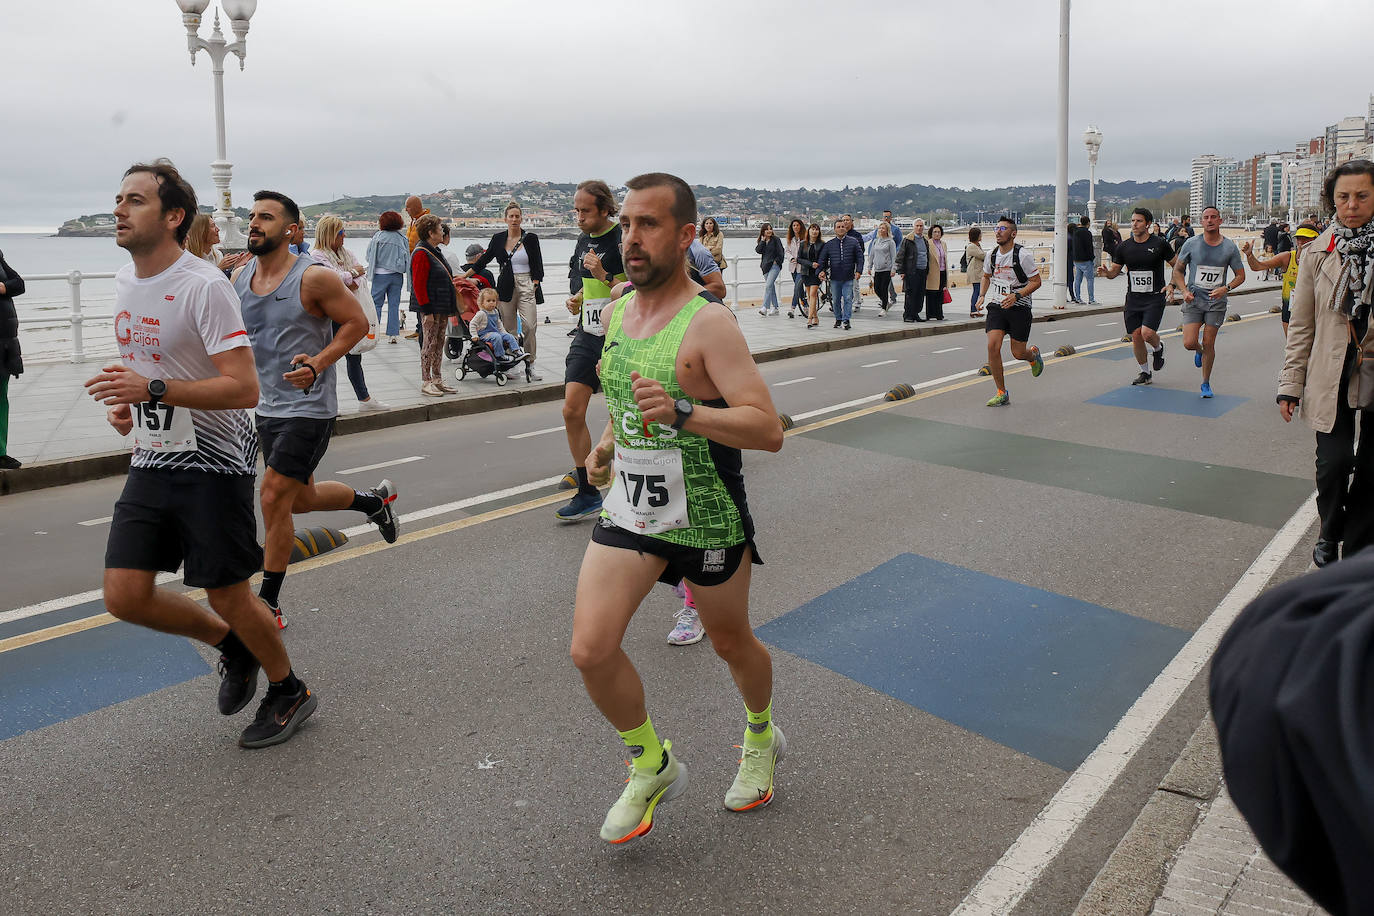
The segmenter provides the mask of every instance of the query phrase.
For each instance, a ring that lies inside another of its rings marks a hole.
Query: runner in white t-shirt
[[[997,394],[987,402],[987,406],[1003,406],[1010,403],[1005,381],[1001,353],[1003,339],[1009,335],[1011,339],[1010,349],[1014,358],[1030,363],[1033,377],[1039,377],[1044,367],[1038,347],[1027,346],[1032,322],[1032,293],[1040,288],[1042,281],[1031,251],[1015,243],[1016,223],[1008,216],[1003,216],[998,222],[995,232],[997,245],[989,253],[985,262],[983,291],[976,308],[983,311],[986,302],[986,323],[988,366],[997,387]]]
[[[131,166],[115,199],[116,242],[133,260],[116,278],[116,336],[122,363],[109,365],[85,384],[92,397],[109,407],[108,421],[122,436],[134,432],[134,450],[127,482],[114,510],[105,559],[104,602],[111,615],[142,626],[203,641],[220,651],[219,711],[226,716],[242,709],[254,696],[260,666],[271,682],[255,718],[238,740],[243,747],[261,747],[286,741],[315,709],[318,700],[294,674],[271,612],[251,591],[248,580],[262,565],[253,505],[257,439],[247,410],[257,403],[259,391],[254,361],[234,290],[220,271],[181,248],[197,209],[194,191],[167,160]],[[185,562],[185,584],[205,588],[210,610],[179,593],[155,586],[156,572],[177,570]]]

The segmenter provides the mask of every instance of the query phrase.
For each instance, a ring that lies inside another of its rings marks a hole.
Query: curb
[[[345,435],[485,412],[511,407],[562,400],[563,383],[543,383],[517,389],[499,391],[452,400],[394,408],[383,412],[340,416],[336,424],[335,435]],[[92,455],[34,463],[12,471],[0,471],[0,496],[127,474],[131,455],[125,449]],[[761,350],[753,354],[756,364],[915,338],[940,336],[965,331],[979,323],[978,319],[955,319],[937,327],[909,326],[834,339]],[[1121,312],[1123,305],[1082,308],[1035,316],[1032,321],[1039,323]],[[1279,289],[1275,284],[1234,294],[1235,298]]]
[[[1162,892],[1179,851],[1192,835],[1202,811],[1219,793],[1222,778],[1220,757],[1215,727],[1209,711],[1196,729],[1182,752],[1091,884],[1072,916],[1147,916]]]

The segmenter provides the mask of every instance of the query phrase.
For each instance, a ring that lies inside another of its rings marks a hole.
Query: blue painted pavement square
[[[0,741],[202,676],[211,669],[188,639],[158,633],[120,621],[6,652],[0,670]],[[213,698],[207,692],[206,709],[213,709]]]
[[[1117,389],[1087,400],[1086,403],[1185,415],[1206,418],[1217,418],[1246,402],[1250,398],[1218,394],[1209,399],[1202,398],[1197,388],[1183,390],[1152,385],[1148,386],[1129,386]]]
[[[913,554],[903,554],[758,628],[759,638],[968,730],[1051,765],[1072,771],[1086,758],[1187,640],[1190,633],[1082,601]]]

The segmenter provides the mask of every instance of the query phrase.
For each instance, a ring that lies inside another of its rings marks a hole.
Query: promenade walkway
[[[9,454],[24,463],[51,462],[118,451],[127,443],[107,425],[104,408],[88,397],[82,384],[104,364],[97,356],[81,364],[62,362],[30,364],[22,377],[11,382],[9,393],[11,408]],[[452,378],[455,365],[445,360],[447,382],[460,390],[459,394],[436,399],[421,396],[417,343],[402,337],[395,346],[382,341],[363,361],[369,392],[392,409],[459,399],[488,398],[499,392],[546,388],[541,399],[561,398],[564,363],[574,319],[557,303],[550,301],[541,311],[551,322],[538,326],[538,363],[545,381],[531,384],[516,376],[501,390],[493,378],[481,379],[471,375],[462,383]],[[908,325],[901,322],[900,303],[884,319],[877,316],[874,296],[865,296],[863,308],[854,316],[853,331],[834,330],[828,312],[823,313],[820,327],[807,331],[804,321],[783,316],[760,318],[754,305],[740,304],[739,319],[752,352],[762,359],[787,355],[789,348],[821,342],[853,341],[879,332],[940,333],[969,326],[967,315],[968,287],[953,289],[954,301],[946,308],[947,322]],[[1124,279],[1097,280],[1097,295],[1102,305],[1120,307],[1124,297]],[[341,366],[336,374],[341,417],[356,413],[358,404]],[[1052,312],[1048,290],[1036,296],[1036,317],[1079,314],[1089,307],[1070,305],[1066,312]],[[1247,279],[1240,292],[1271,288],[1273,282]],[[1178,313],[1172,310],[1165,318],[1166,326],[1176,326]]]

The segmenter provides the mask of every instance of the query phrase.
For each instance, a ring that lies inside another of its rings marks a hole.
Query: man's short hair
[[[1086,227],[1090,226],[1090,220],[1088,214],[1083,214],[1080,218],[1079,222],[1080,226]]]
[[[679,177],[664,172],[653,172],[636,176],[627,182],[626,187],[632,191],[640,191],[660,187],[669,188],[673,193],[673,202],[671,212],[676,223],[680,225],[690,224],[695,225],[697,221],[697,203],[694,193],[689,185]]]
[[[283,208],[288,223],[294,223],[303,227],[300,210],[295,202],[289,197],[279,192],[268,190],[260,190],[254,194],[253,199],[255,203],[264,200],[270,200],[278,202]]]
[[[584,192],[593,197],[595,204],[600,211],[604,212],[609,216],[615,216],[618,211],[618,205],[611,189],[605,181],[598,179],[584,180],[576,186],[576,190]]]
[[[195,192],[169,159],[160,158],[150,163],[135,163],[126,170],[123,177],[127,178],[132,174],[144,172],[152,175],[157,184],[161,213],[166,214],[169,210],[181,209],[184,216],[176,228],[176,241],[184,246],[198,210]]]
[[[1010,215],[1004,214],[998,218],[997,223],[1006,223],[1010,225],[1014,228],[1017,226],[1016,221]]]
[[[1144,207],[1137,207],[1132,211],[1132,215],[1141,215],[1147,223],[1154,223],[1154,217],[1152,211]]]
[[[1220,212],[1218,207],[1212,205],[1208,205],[1203,208],[1202,213],[1205,214],[1207,210],[1213,210],[1217,211],[1218,216],[1220,216]],[[1185,221],[1189,218],[1185,216]]]

